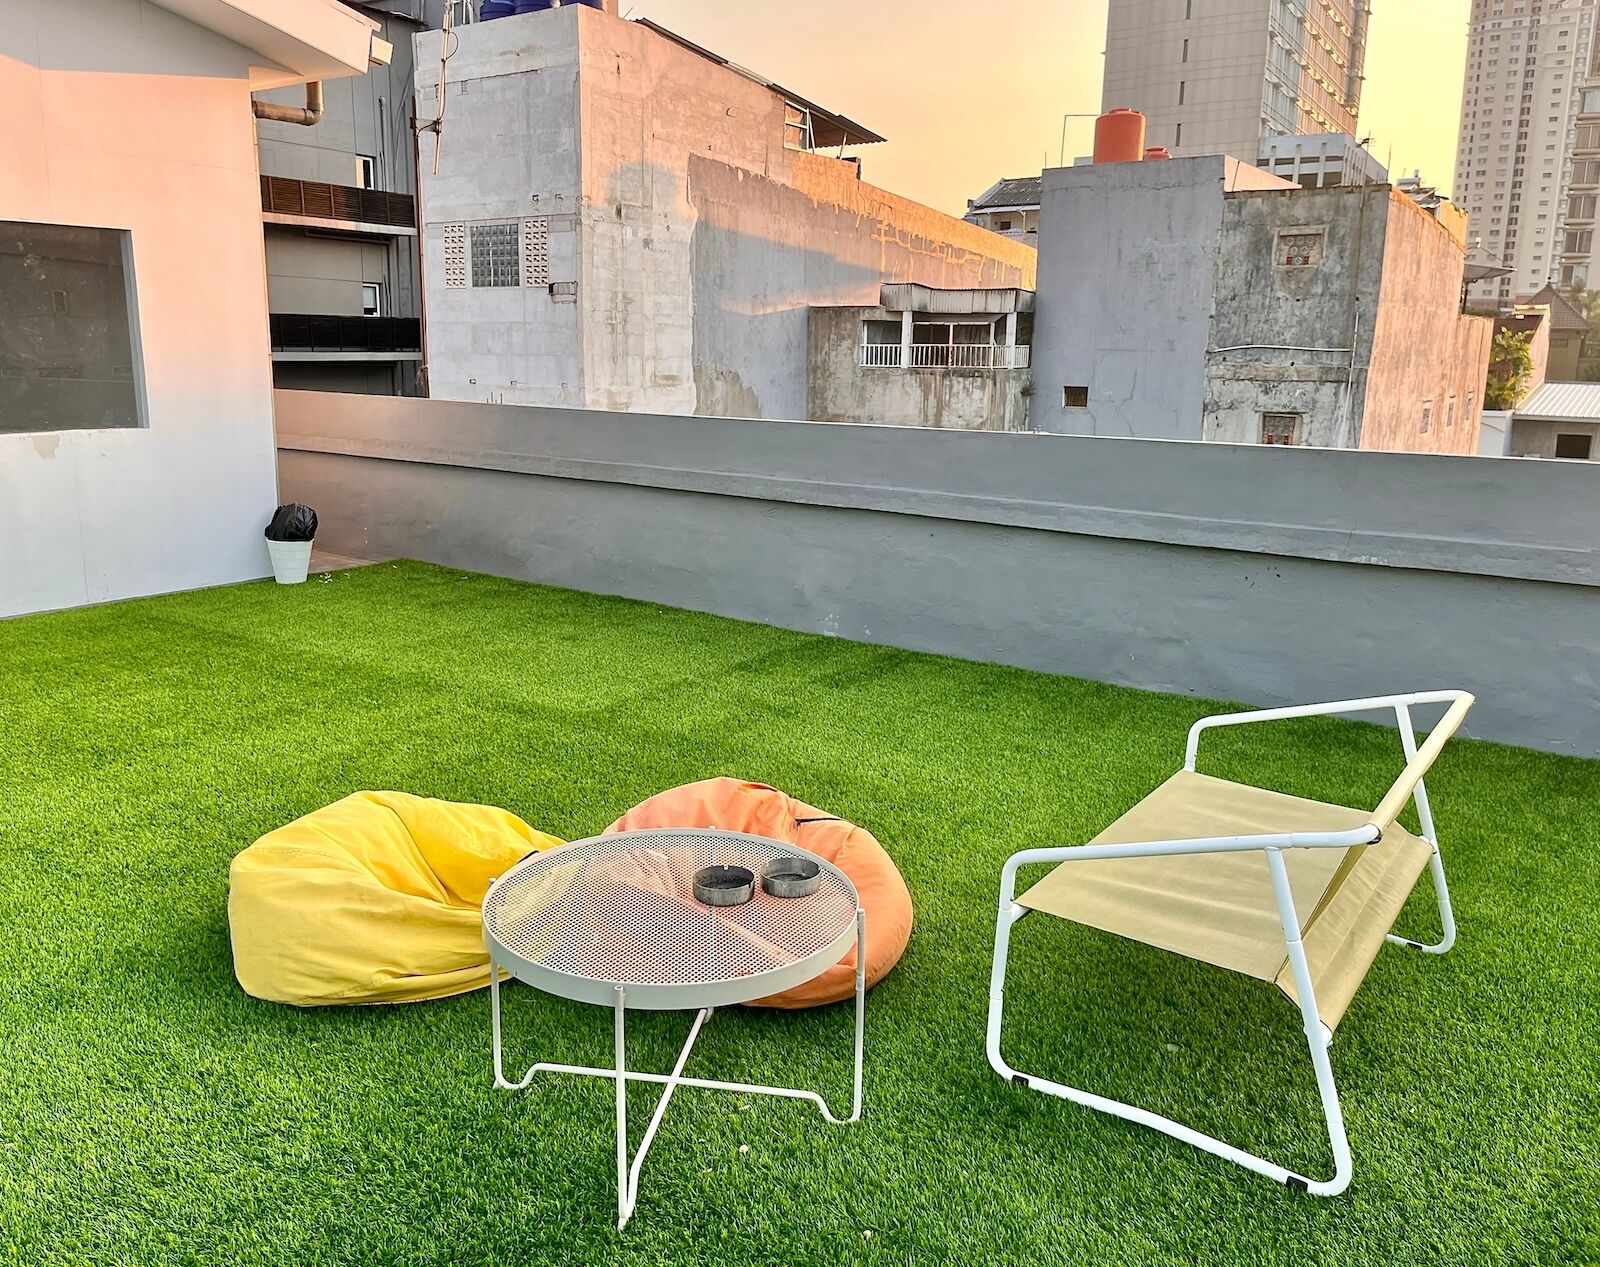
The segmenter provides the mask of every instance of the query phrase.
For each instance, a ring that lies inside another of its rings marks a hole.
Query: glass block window
[[[471,278],[473,287],[515,287],[520,285],[519,242],[520,225],[514,222],[473,224],[470,233]]]

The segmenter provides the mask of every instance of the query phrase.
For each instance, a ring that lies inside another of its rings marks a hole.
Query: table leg
[[[616,1082],[616,1141],[618,1229],[622,1229],[631,1215],[633,1203],[628,1174],[626,1101],[627,1093],[627,1072],[625,1062],[625,989],[617,986],[614,1003],[614,1035]]]
[[[519,1082],[512,1082],[506,1079],[503,1070],[502,1019],[500,991],[501,968],[491,955],[489,962],[494,1086],[498,1089],[516,1090],[526,1087],[532,1079],[535,1071],[530,1069]]]
[[[864,909],[858,908],[856,915],[857,937],[855,986],[856,1013],[855,1018],[853,1091],[852,1108],[848,1122],[857,1122],[862,1115],[864,1028],[866,984],[866,944],[865,923],[866,917]]]

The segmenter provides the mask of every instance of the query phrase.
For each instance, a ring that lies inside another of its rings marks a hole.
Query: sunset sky
[[[954,214],[999,177],[1033,174],[1058,159],[1063,113],[1099,110],[1106,0],[1012,0],[1004,5],[948,0],[809,0],[799,5],[760,0],[620,0],[624,15],[649,18],[887,136],[889,143],[861,148],[866,180]],[[1452,182],[1470,0],[1374,0],[1360,132],[1373,137],[1371,150],[1397,177],[1419,167],[1426,180],[1448,190]],[[1092,120],[1068,121],[1067,158],[1089,151]]]

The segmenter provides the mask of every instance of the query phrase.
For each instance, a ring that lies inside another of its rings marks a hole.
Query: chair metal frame
[[[1022,1087],[1064,1099],[1155,1129],[1295,1189],[1329,1197],[1344,1192],[1352,1177],[1352,1160],[1329,1056],[1333,1033],[1319,1013],[1282,850],[1300,848],[1345,848],[1376,843],[1408,803],[1415,799],[1422,836],[1431,849],[1430,868],[1442,929],[1440,941],[1425,943],[1388,933],[1387,941],[1430,954],[1445,954],[1456,941],[1456,925],[1423,776],[1474,700],[1466,691],[1433,691],[1214,715],[1197,720],[1188,732],[1184,770],[1195,771],[1200,735],[1209,728],[1288,719],[1393,709],[1407,766],[1363,827],[1335,832],[1272,834],[1026,849],[1011,855],[1002,868],[985,1045],[989,1063],[1000,1075]],[[1018,867],[1036,863],[1262,850],[1269,868],[1334,1163],[1333,1177],[1320,1180],[1304,1176],[1203,1132],[1146,1109],[1014,1069],[1001,1054],[1005,977],[1012,926],[1030,911],[1014,901]],[[1448,710],[1419,749],[1411,716],[1411,707],[1447,703]]]

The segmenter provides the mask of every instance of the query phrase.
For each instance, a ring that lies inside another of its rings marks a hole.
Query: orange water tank
[[[1170,159],[1172,156],[1169,150],[1163,146],[1155,146],[1145,148],[1143,157],[1145,161]]]
[[[1144,157],[1146,121],[1141,111],[1125,108],[1117,108],[1099,116],[1096,121],[1093,159],[1096,164],[1139,161]]]

